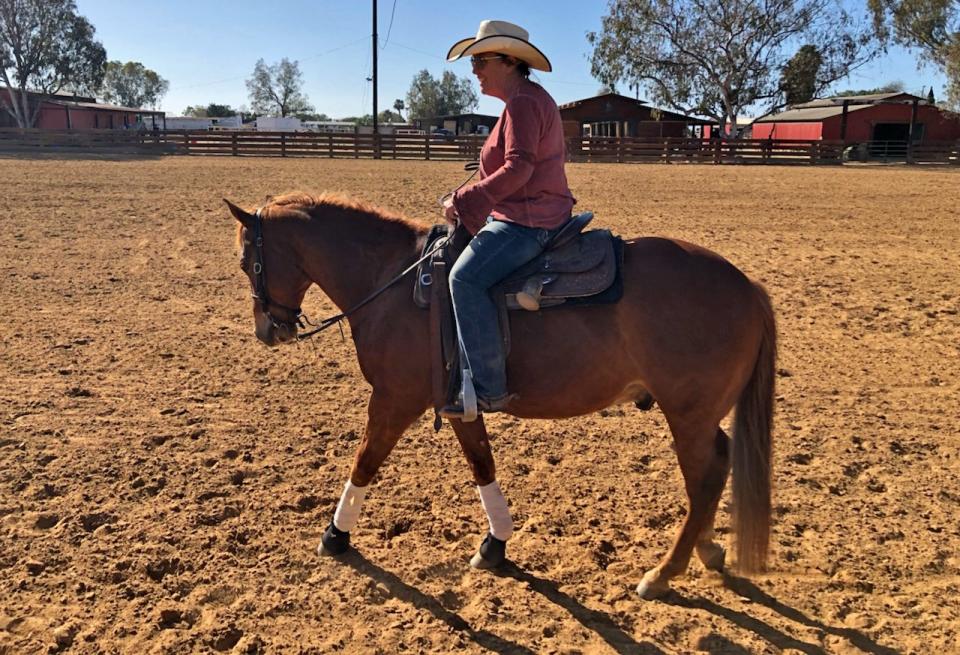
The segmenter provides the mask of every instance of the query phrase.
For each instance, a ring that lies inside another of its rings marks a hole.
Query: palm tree
[[[401,99],[396,99],[393,105],[393,109],[396,111],[401,122],[406,121],[403,117],[401,112],[405,110],[405,102]]]

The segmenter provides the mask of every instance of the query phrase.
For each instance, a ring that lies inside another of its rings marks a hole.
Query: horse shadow
[[[418,609],[428,611],[436,618],[486,650],[506,655],[522,654],[533,655],[534,651],[485,630],[476,630],[460,615],[448,609],[436,598],[424,593],[417,588],[403,581],[395,574],[384,569],[367,559],[355,549],[351,549],[336,559],[362,574],[384,585],[392,596],[411,604]]]
[[[762,605],[776,612],[785,618],[802,625],[816,629],[824,633],[845,638],[861,651],[875,655],[899,655],[900,651],[878,644],[863,633],[853,629],[829,626],[818,620],[814,619],[774,598],[747,579],[723,573],[724,586],[755,603]],[[801,641],[746,613],[730,609],[700,596],[685,597],[674,590],[662,601],[670,605],[709,612],[757,635],[779,649],[793,649],[812,655],[823,655],[827,652],[819,645]],[[738,652],[735,650],[722,650],[721,652]]]
[[[561,590],[556,582],[535,576],[509,560],[489,573],[501,577],[508,577],[522,583],[555,605],[564,609],[584,627],[602,638],[614,651],[623,655],[663,655],[664,651],[650,642],[638,642],[620,626],[616,620],[605,612],[588,608]],[[462,616],[444,607],[442,603],[368,560],[356,550],[352,549],[338,559],[362,574],[386,586],[392,595],[434,615],[438,619],[487,650],[503,654],[529,654],[535,651],[485,630],[475,630]],[[826,655],[821,645],[804,642],[744,612],[731,609],[701,596],[686,596],[672,590],[661,602],[669,605],[708,612],[760,637],[778,649],[793,649],[811,655]],[[847,639],[857,648],[872,655],[900,655],[900,651],[878,644],[860,631],[827,625],[776,599],[746,579],[723,573],[724,586],[740,595],[768,608],[796,623]],[[740,654],[748,650],[723,637],[711,634],[698,647],[709,653]]]
[[[354,548],[337,559],[359,572],[384,585],[392,595],[413,605],[418,609],[429,611],[435,617],[485,649],[502,654],[532,654],[536,652],[485,630],[476,630],[460,615],[446,608],[438,599],[428,595],[367,559]],[[489,572],[495,575],[512,578],[523,583],[555,604],[565,609],[586,628],[596,633],[618,653],[633,655],[663,655],[664,651],[649,643],[638,643],[628,634],[606,613],[586,608],[573,598],[559,590],[557,583],[539,578],[508,561],[498,569]]]
[[[499,568],[489,571],[495,575],[510,578],[526,584],[528,588],[540,594],[554,604],[564,609],[587,629],[597,634],[617,653],[635,655],[662,655],[666,652],[649,642],[639,643],[630,635],[623,631],[619,624],[609,615],[604,612],[587,608],[578,601],[560,590],[556,582],[537,577],[507,559]]]

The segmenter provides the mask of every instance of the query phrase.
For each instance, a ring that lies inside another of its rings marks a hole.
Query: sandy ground
[[[471,653],[960,653],[960,403],[960,169],[571,165],[568,174],[581,206],[597,212],[596,224],[627,236],[666,234],[710,246],[769,287],[780,330],[772,570],[752,578],[707,573],[696,560],[665,601],[642,601],[632,588],[668,549],[686,506],[663,415],[627,406],[565,421],[489,420],[501,480],[518,528],[508,550],[513,564],[497,575],[466,566],[486,526],[472,481],[449,426],[435,435],[428,416],[411,428],[380,474],[353,537],[357,550],[342,560],[318,557],[314,551],[338,499],[363,427],[368,387],[359,372],[351,340],[330,332],[310,346],[268,350],[254,339],[248,288],[234,249],[234,225],[220,198],[253,207],[269,193],[340,190],[432,223],[436,197],[464,177],[459,164],[215,158],[75,160],[0,158],[4,206],[0,244],[0,377],[0,652]],[[304,307],[318,317],[334,309],[320,291],[312,290]],[[722,538],[728,539],[726,507],[717,516]]]

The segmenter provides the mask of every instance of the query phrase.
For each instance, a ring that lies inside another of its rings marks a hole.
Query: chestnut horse
[[[745,572],[762,568],[767,556],[771,508],[771,439],[776,341],[774,317],[767,293],[722,257],[692,244],[664,238],[627,239],[623,259],[623,298],[616,304],[553,308],[540,312],[513,312],[508,373],[510,391],[519,395],[509,408],[514,416],[551,419],[585,415],[615,404],[655,399],[671,429],[688,499],[688,512],[671,549],[657,566],[646,572],[636,591],[649,599],[668,592],[670,579],[685,571],[694,550],[708,569],[722,570],[726,551],[714,541],[713,519],[732,464],[734,529],[738,564]],[[239,225],[242,265],[254,290],[253,312],[257,338],[269,347],[296,340],[300,301],[314,283],[343,311],[356,305],[418,258],[429,228],[362,203],[336,196],[291,194],[275,198],[253,215],[227,202]],[[432,405],[428,313],[412,303],[412,275],[348,316],[362,373],[372,387],[366,428],[349,479],[320,549],[332,555],[345,551],[369,484],[406,429]],[[482,417],[474,422],[450,421],[480,490],[491,529],[471,564],[487,569],[503,561],[505,541],[513,530],[508,508],[496,482],[495,466]],[[718,424],[736,404],[732,440]]]

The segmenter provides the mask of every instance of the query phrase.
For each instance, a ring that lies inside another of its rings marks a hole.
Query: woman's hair
[[[529,79],[531,72],[529,65],[524,61],[510,55],[502,54],[501,57],[508,65],[513,65],[518,74],[525,79]]]

